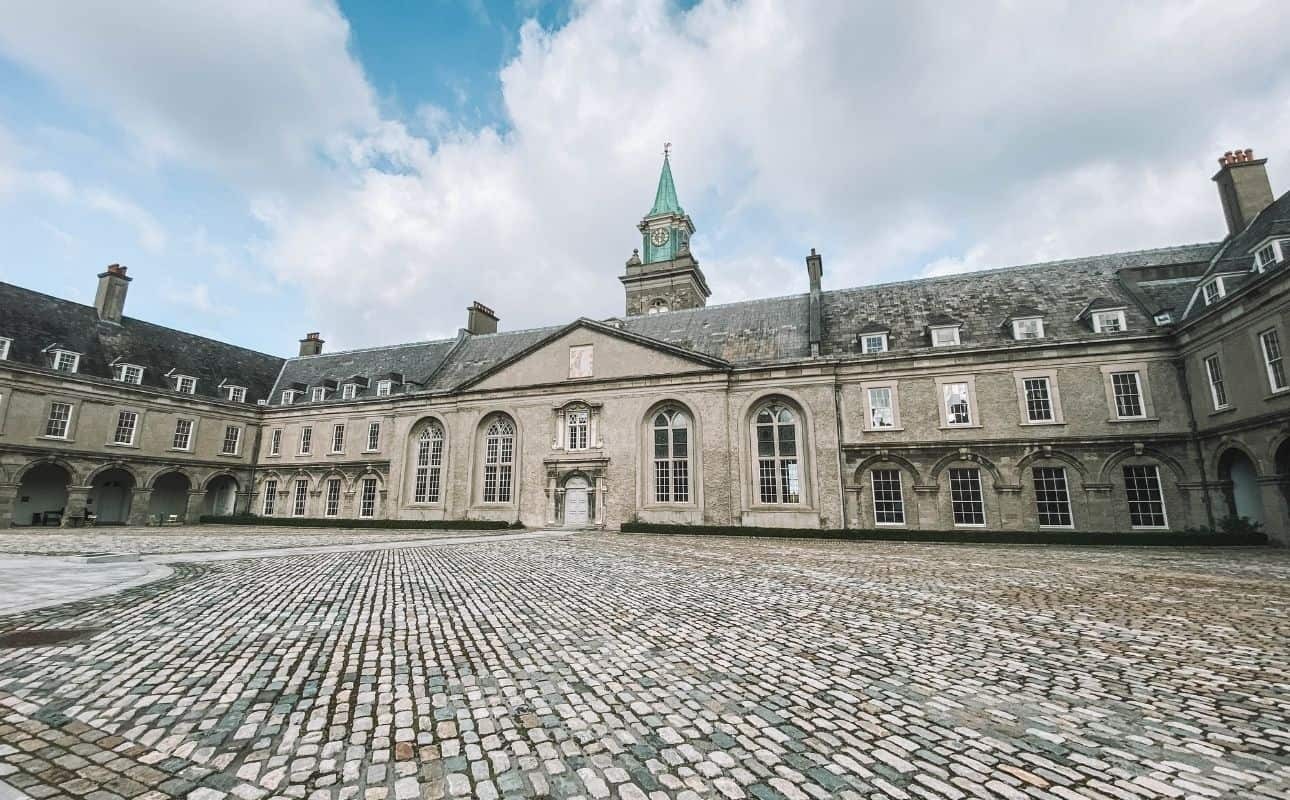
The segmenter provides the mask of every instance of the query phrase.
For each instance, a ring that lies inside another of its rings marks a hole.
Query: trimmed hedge
[[[642,533],[715,536],[763,537],[871,541],[1020,544],[1170,546],[1257,546],[1269,543],[1266,535],[1260,532],[1222,533],[1209,530],[1102,532],[1066,531],[988,531],[984,530],[946,531],[882,529],[798,529],[728,526],[673,525],[653,523],[629,522],[621,526],[623,533]]]
[[[524,526],[503,521],[477,520],[414,520],[286,517],[263,517],[252,515],[221,516],[215,515],[202,515],[199,519],[199,524],[245,525],[295,527],[309,527],[424,530],[488,530],[519,529]]]

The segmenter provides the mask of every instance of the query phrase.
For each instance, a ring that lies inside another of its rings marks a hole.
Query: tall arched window
[[[657,412],[652,423],[653,436],[654,500],[660,503],[690,503],[690,420],[682,410],[669,408]]]
[[[758,483],[760,502],[767,504],[795,504],[801,501],[800,463],[798,453],[797,419],[793,412],[783,405],[774,403],[764,406],[757,414],[754,422],[758,461]]]
[[[489,425],[485,433],[484,450],[483,503],[510,503],[512,498],[515,427],[509,419],[498,418]]]
[[[421,433],[417,441],[414,477],[414,503],[439,503],[441,498],[441,478],[444,436],[443,431],[437,422],[431,422]]]

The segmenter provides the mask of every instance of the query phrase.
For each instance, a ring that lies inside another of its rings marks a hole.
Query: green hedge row
[[[296,517],[264,517],[252,515],[220,516],[216,515],[202,515],[199,519],[200,524],[245,525],[294,527],[307,527],[426,530],[494,530],[523,528],[522,524],[485,520],[410,520],[388,519],[314,518]]]
[[[730,526],[673,525],[637,522],[622,524],[622,532],[691,535],[827,539],[840,540],[971,543],[1164,546],[1249,546],[1266,545],[1269,539],[1261,532],[1219,532],[1199,530],[1179,531],[1132,531],[1119,533],[1072,531],[1017,531],[957,530],[947,531],[888,529],[867,530],[857,529],[794,529]]]

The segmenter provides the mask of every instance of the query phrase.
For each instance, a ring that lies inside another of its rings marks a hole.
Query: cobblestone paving
[[[400,800],[449,797],[668,798],[1164,798],[1286,797],[1290,781],[1290,554],[1266,550],[1209,551],[1101,550],[590,536],[180,565],[173,577],[123,594],[0,620],[0,627],[91,627],[103,632],[61,647],[0,650],[0,777],[34,797],[353,798]]]
[[[55,529],[13,529],[0,532],[0,553],[45,554],[51,555],[106,551],[153,554],[262,549],[376,543],[425,538],[429,541],[444,537],[497,535],[508,531],[389,530],[284,528],[280,526],[211,526],[163,528],[151,527],[120,527],[77,530]]]

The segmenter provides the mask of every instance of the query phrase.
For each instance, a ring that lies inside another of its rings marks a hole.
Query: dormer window
[[[0,360],[7,360],[9,356],[12,340],[8,338],[0,337]]]
[[[113,364],[114,375],[114,379],[119,382],[137,385],[141,384],[144,371],[144,368],[138,365],[122,363]]]
[[[78,372],[80,354],[72,351],[61,349],[55,349],[50,352],[51,358],[51,362],[53,369],[63,372],[74,373]]]
[[[1257,271],[1262,272],[1268,266],[1276,262],[1277,258],[1276,248],[1272,242],[1269,243],[1258,249],[1255,255],[1255,267]]]
[[[342,385],[342,400],[351,400],[356,397],[357,385],[353,383],[346,383]]]
[[[1101,333],[1115,333],[1127,330],[1123,308],[1093,312],[1092,319],[1094,332]]]
[[[190,394],[195,394],[197,382],[195,377],[184,375],[175,375],[176,389],[179,393]]]
[[[1025,318],[1012,319],[1012,328],[1013,338],[1017,340],[1034,339],[1039,339],[1044,337],[1044,332],[1043,319],[1039,317],[1029,317]]]
[[[310,398],[311,402],[320,402],[326,399],[326,388],[321,386],[312,388]]]
[[[1225,289],[1222,277],[1218,277],[1204,284],[1202,291],[1205,304],[1208,306],[1212,305],[1225,296]]]
[[[245,402],[246,394],[246,387],[230,385],[225,387],[227,391],[227,399],[231,402],[240,403]]]
[[[888,352],[888,332],[868,332],[859,334],[858,337],[863,354],[878,354]]]
[[[1158,312],[1153,319],[1154,323],[1161,326],[1173,324],[1172,312],[1166,310]]]
[[[955,346],[960,344],[960,326],[956,324],[955,325],[935,326],[930,327],[933,347]]]
[[[290,405],[294,404],[297,394],[295,390],[288,389],[282,391],[280,397],[280,405]]]
[[[387,397],[392,393],[393,381],[388,379],[377,381],[376,390],[376,396],[381,397]]]

